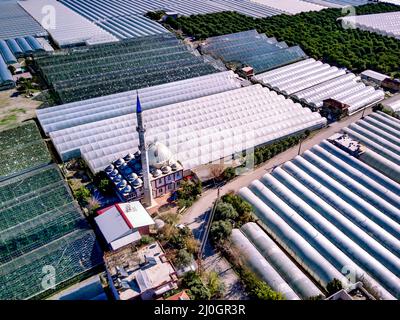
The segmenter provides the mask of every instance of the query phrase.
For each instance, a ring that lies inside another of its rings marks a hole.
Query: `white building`
[[[99,229],[107,243],[112,250],[116,250],[126,245],[137,242],[141,239],[142,235],[149,234],[149,227],[155,223],[149,214],[145,209],[140,202],[131,202],[129,203],[119,203],[98,211],[98,216],[94,219]]]

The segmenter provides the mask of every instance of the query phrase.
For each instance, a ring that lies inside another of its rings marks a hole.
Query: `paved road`
[[[273,168],[281,164],[294,158],[298,154],[299,146],[297,145],[278,155],[246,175],[240,176],[220,188],[221,196],[232,190],[236,192],[241,188],[249,185],[253,180],[260,179],[266,172],[270,172]],[[197,239],[201,239],[204,230],[207,212],[217,197],[217,189],[209,189],[202,194],[202,195],[184,215],[180,221],[192,229]],[[361,118],[361,112],[360,112],[339,122],[332,123],[330,126],[323,129],[314,134],[302,143],[301,152],[309,149],[323,140],[331,136],[345,127]],[[373,111],[369,107],[364,114],[365,116]]]

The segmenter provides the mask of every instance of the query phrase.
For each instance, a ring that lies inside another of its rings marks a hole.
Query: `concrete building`
[[[128,244],[135,243],[140,240],[143,235],[146,235],[150,233],[149,227],[155,223],[149,214],[138,200],[137,202],[124,203],[116,204],[98,211],[98,216],[94,219],[99,229],[111,250],[116,250]]]
[[[149,172],[149,181],[151,188],[152,196],[158,198],[166,194],[170,194],[178,189],[184,176],[184,170],[182,166],[174,157],[170,150],[163,143],[157,142],[150,145],[147,149]],[[144,195],[144,175],[142,165],[141,152],[139,151],[134,154],[129,154],[106,167],[105,172],[114,185],[118,195],[121,201],[135,201],[143,199]]]
[[[158,243],[153,243],[142,248],[136,251],[135,247],[131,245],[126,246],[114,252],[106,253],[104,257],[106,268],[107,276],[111,290],[116,300],[150,300],[159,298],[167,292],[173,289],[177,289],[177,277],[174,266],[168,261],[162,248]]]

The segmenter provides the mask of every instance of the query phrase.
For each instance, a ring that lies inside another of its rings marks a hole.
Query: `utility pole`
[[[210,213],[210,216],[207,223],[205,232],[202,240],[201,241],[199,253],[198,258],[198,270],[201,275],[202,271],[202,263],[203,255],[208,238],[208,237],[211,227],[214,217],[216,208],[220,198],[220,191],[221,187],[218,187],[217,192],[217,198],[214,203]]]
[[[303,140],[301,137],[299,143],[298,155],[300,155],[301,151],[302,144]]]
[[[366,108],[364,108],[362,114],[361,119],[364,119],[364,116]]]

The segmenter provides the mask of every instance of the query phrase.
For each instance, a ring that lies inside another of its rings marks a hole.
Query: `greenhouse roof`
[[[340,19],[346,22],[353,24],[358,28],[365,31],[374,32],[382,35],[396,38],[400,40],[400,10],[397,12],[382,13],[376,14],[364,15],[349,17],[344,17]]]
[[[44,51],[43,47],[35,38],[31,36],[21,37],[13,39],[0,40],[0,57],[2,56],[7,64],[12,64],[17,63],[17,58],[24,56],[30,55],[34,52]]]
[[[37,21],[42,22],[43,18],[43,8],[51,8],[56,13],[57,13],[55,18],[49,18],[47,29],[55,43],[60,47],[66,47],[79,45],[83,44],[88,45],[118,41],[116,37],[96,25],[65,6],[61,3],[55,0],[25,0],[18,3],[24,9]]]
[[[302,0],[304,1],[313,3],[328,7],[337,8],[339,8],[347,6],[355,6],[364,5],[369,3],[369,0]]]
[[[136,38],[115,43],[62,51],[52,54],[37,56],[36,63],[45,79],[58,95],[60,101],[64,103],[82,100],[162,84],[191,78],[217,72],[216,68],[207,62],[200,56],[196,55],[171,34],[162,34],[153,36]]]
[[[343,129],[343,131],[349,135],[354,139],[360,141],[363,145],[377,153],[393,164],[391,167],[394,168],[397,166],[396,172],[393,172],[393,177],[400,176],[400,168],[399,170],[400,162],[400,121],[383,113],[375,113],[367,117],[354,123]]]
[[[14,81],[11,73],[8,68],[6,63],[3,58],[1,54],[0,55],[0,89],[2,86],[13,85],[14,83]]]
[[[25,11],[19,4],[15,2],[11,2],[7,1],[3,2],[0,1],[0,39],[7,39],[12,38],[30,36],[28,35],[36,36],[40,36],[47,35],[46,30]]]
[[[384,92],[381,90],[377,90],[360,82],[360,78],[351,73],[346,72],[346,70],[337,68],[311,58],[306,60],[292,64],[270,71],[257,75],[256,78],[269,87],[279,91],[315,108],[321,108],[324,100],[331,98],[349,106],[349,113],[350,115],[372,104],[375,104],[384,99]]]
[[[245,149],[271,142],[302,131],[323,127],[326,123],[326,119],[321,117],[318,113],[314,113],[298,104],[259,85],[255,85],[220,93],[144,111],[143,114],[147,129],[147,139],[149,143],[156,140],[166,145],[181,163],[185,169],[190,169],[203,164],[229,156]],[[135,152],[138,146],[138,139],[136,129],[136,118],[134,114],[131,114],[72,127],[67,129],[51,132],[50,136],[61,158],[65,160],[73,156],[82,156],[87,162],[93,173],[104,169],[107,165],[116,159]]]
[[[0,131],[0,150],[3,150],[0,154],[0,181],[10,176],[48,164],[51,162],[51,157],[45,143],[42,139],[39,131],[34,121],[29,121],[11,129]]]
[[[266,17],[283,13],[283,11],[273,7],[246,0],[215,0],[211,1],[205,0],[182,0],[178,1],[172,0],[127,0],[123,2],[116,0],[107,1],[107,5],[101,0],[93,0],[89,2],[84,2],[76,0],[61,0],[62,3],[89,19],[94,19],[124,16],[131,15],[143,15],[150,11],[156,11],[163,10],[167,12],[175,12],[181,15],[188,16],[198,14],[203,14],[227,11],[235,11],[242,14],[254,17]]]
[[[265,175],[259,180],[254,181],[247,187],[240,190],[239,194],[253,206],[260,223],[271,237],[321,285],[325,288],[332,278],[340,279],[345,288],[349,285],[348,280],[341,274],[344,265],[354,271],[356,275],[355,281],[361,281],[380,299],[400,299],[400,284],[397,279],[400,272],[400,185],[391,179],[393,175],[387,176],[364,162],[363,157],[355,158],[326,140],[319,144]],[[378,143],[388,150],[390,146],[387,141],[389,135],[386,130],[385,140]],[[392,134],[390,139],[397,139]],[[373,114],[373,118],[380,114]]]
[[[299,46],[289,47],[283,42],[279,42],[274,38],[269,38],[264,34],[260,34],[255,30],[251,30],[227,35],[208,38],[201,46],[202,52],[213,56],[226,62],[231,62],[243,65],[250,65],[257,74],[274,68],[301,60],[308,57]]]
[[[136,91],[125,92],[62,105],[43,109],[37,110],[37,115],[43,130],[47,133],[83,124],[97,121],[128,114],[135,112]],[[238,88],[240,87],[240,82],[235,74],[231,71],[226,71],[179,81],[141,89],[138,90],[143,110],[155,108],[165,105],[171,104]]]
[[[315,11],[319,11],[326,8],[326,7],[321,4],[308,2],[301,0],[287,0],[283,1],[269,0],[250,0],[253,2],[259,3],[265,5],[275,8],[289,14],[297,14],[303,12]]]
[[[88,270],[101,263],[102,257],[94,235],[73,198],[69,189],[56,165],[51,165],[11,178],[0,183],[0,299],[26,299],[37,295],[49,289],[42,285],[41,280],[44,276],[44,268],[55,268],[56,274],[56,286]]]

